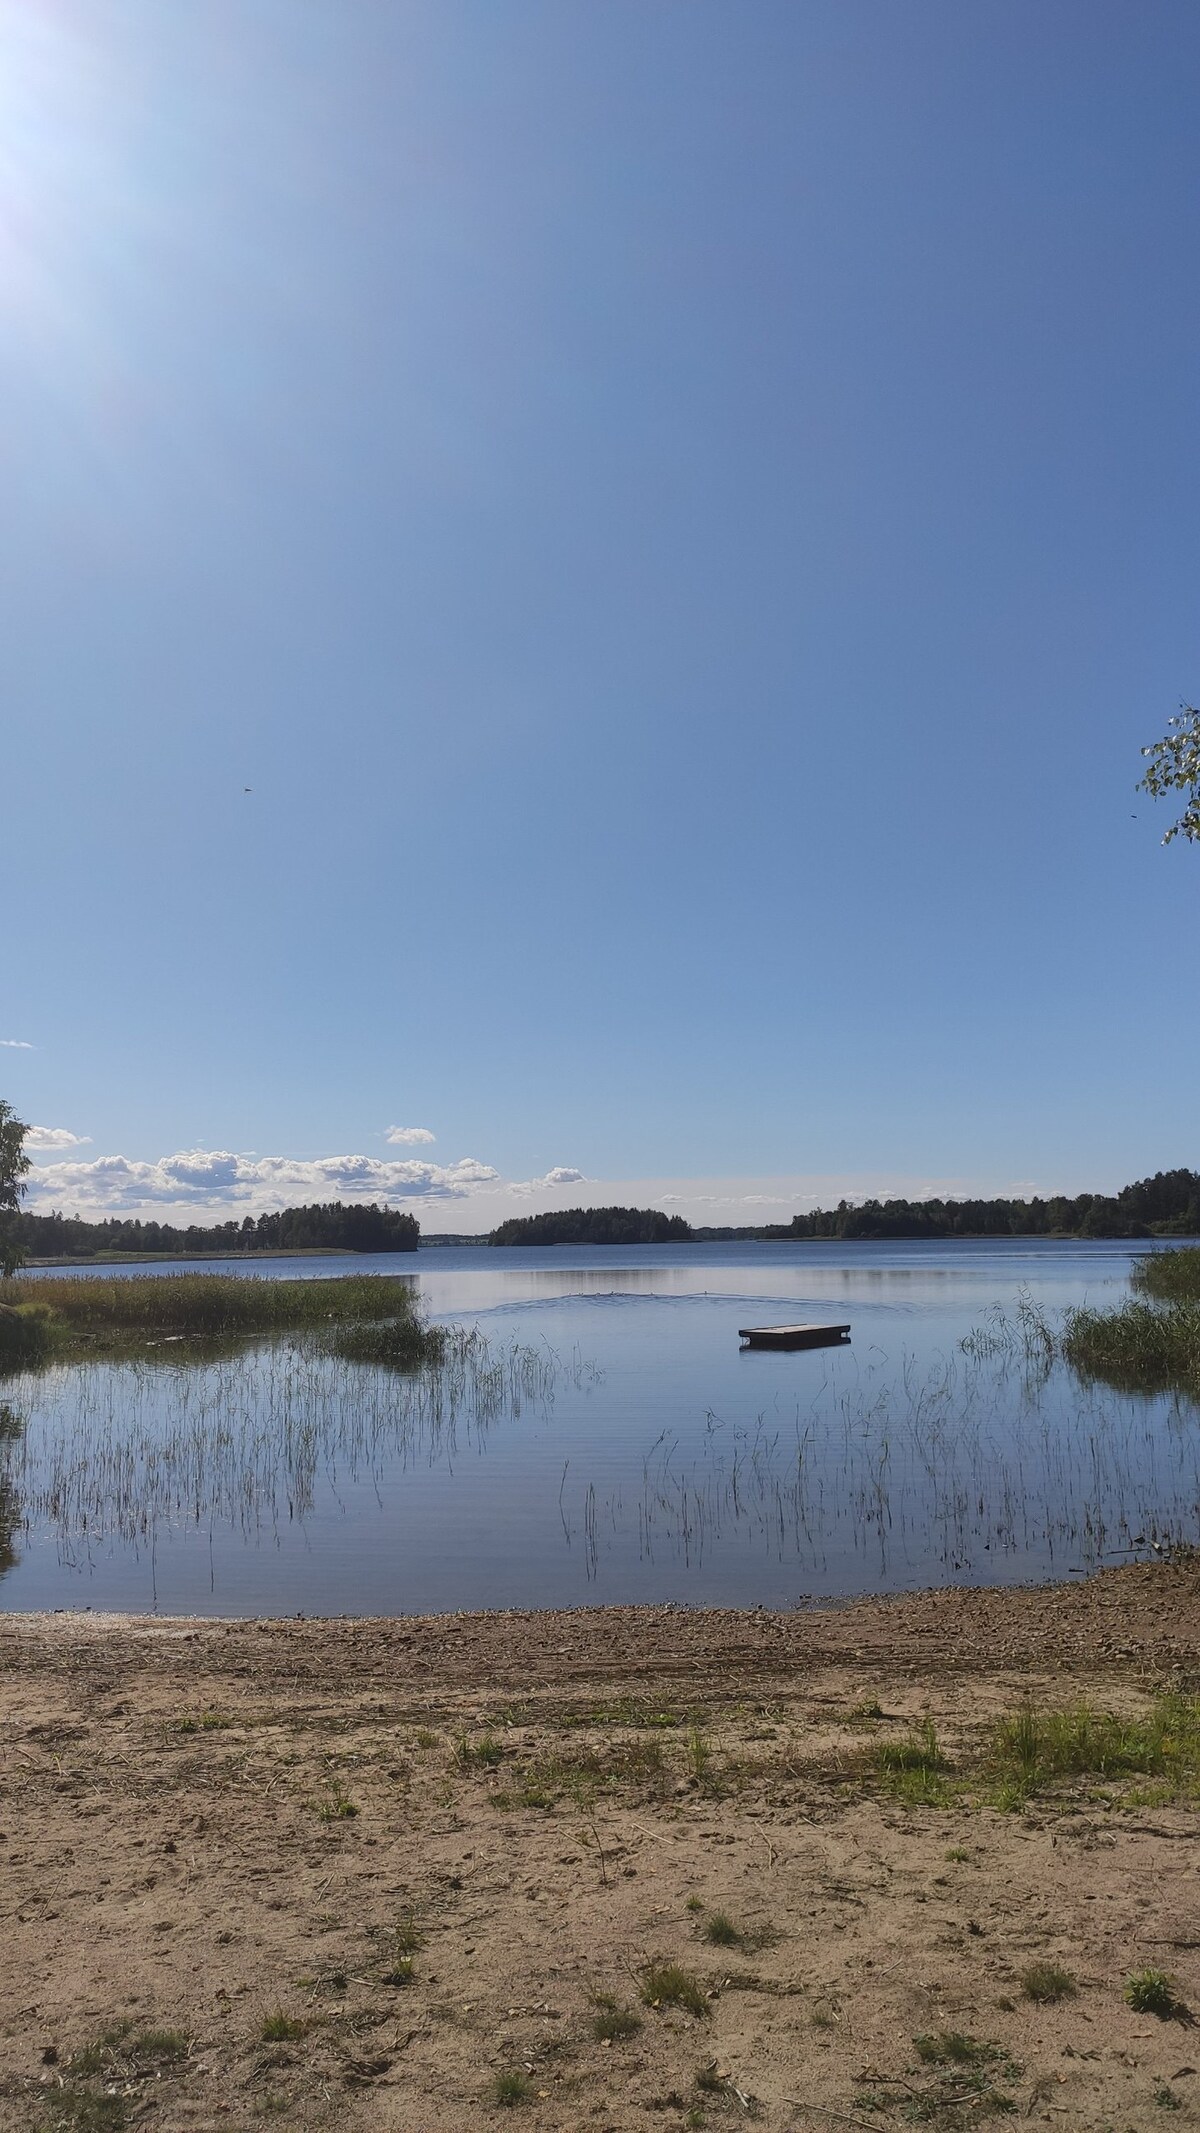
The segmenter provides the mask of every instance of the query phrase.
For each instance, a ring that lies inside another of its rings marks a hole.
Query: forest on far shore
[[[93,1256],[204,1257],[312,1250],[325,1250],[373,1253],[416,1251],[420,1225],[412,1215],[380,1206],[335,1202],[298,1207],[213,1225],[192,1225],[182,1228],[152,1220],[112,1218],[96,1223],[55,1212],[45,1216],[21,1211],[9,1217],[8,1234],[25,1258],[83,1258]]]
[[[1179,1168],[1126,1186],[1118,1194],[957,1200],[868,1200],[855,1206],[843,1199],[836,1208],[796,1215],[790,1224],[747,1228],[698,1227],[654,1209],[578,1208],[511,1219],[492,1232],[487,1242],[497,1246],[580,1244],[626,1244],[804,1239],[834,1241],[1016,1237],[1150,1239],[1156,1236],[1200,1236],[1200,1172]]]
[[[1138,1239],[1163,1235],[1200,1236],[1200,1172],[1178,1168],[1125,1186],[1115,1195],[1083,1193],[1077,1196],[948,1200],[869,1200],[853,1207],[843,1200],[836,1209],[795,1216],[789,1226],[762,1234],[802,1238],[850,1240],[1014,1236]]]
[[[770,1240],[848,1241],[1012,1237],[1145,1239],[1200,1236],[1200,1172],[1178,1168],[1128,1185],[1116,1194],[987,1199],[873,1200],[796,1215],[788,1225],[702,1228],[658,1209],[611,1207],[560,1210],[507,1220],[485,1239],[492,1246],[611,1245]],[[131,1256],[197,1258],[293,1251],[412,1252],[419,1246],[420,1226],[415,1217],[384,1206],[334,1202],[182,1228],[156,1221],[115,1217],[96,1222],[58,1213],[9,1215],[7,1232],[22,1255],[33,1260]]]

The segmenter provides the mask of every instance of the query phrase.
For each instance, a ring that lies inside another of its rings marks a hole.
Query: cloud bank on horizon
[[[328,1199],[455,1203],[486,1193],[521,1204],[588,1182],[582,1170],[561,1164],[530,1180],[505,1180],[494,1166],[467,1157],[442,1166],[425,1160],[386,1160],[359,1154],[335,1155],[311,1160],[192,1149],[146,1161],[120,1155],[34,1164],[25,1183],[24,1206],[33,1214],[57,1209],[85,1217],[161,1215],[166,1211],[208,1213],[215,1218],[237,1211],[268,1212],[302,1202]],[[81,1147],[88,1140],[63,1128],[30,1128],[25,1143],[32,1152]],[[410,1129],[404,1139],[426,1141],[435,1137],[423,1129]]]
[[[254,1206],[256,1211],[268,1211],[312,1199],[458,1200],[475,1188],[500,1184],[500,1175],[492,1166],[467,1157],[443,1166],[420,1160],[387,1160],[360,1154],[335,1155],[311,1160],[198,1149],[162,1156],[152,1163],[119,1155],[35,1165],[26,1181],[25,1205],[32,1213],[54,1207],[81,1214],[130,1214],[172,1206],[220,1212]],[[74,1138],[35,1142],[29,1136],[27,1146],[58,1147],[71,1144]]]
[[[833,1174],[735,1178],[596,1179],[573,1165],[556,1165],[532,1179],[506,1179],[495,1166],[468,1156],[443,1165],[424,1158],[391,1159],[359,1154],[337,1154],[311,1159],[193,1148],[147,1161],[118,1154],[35,1162],[26,1180],[25,1207],[35,1214],[56,1209],[86,1217],[228,1218],[233,1213],[262,1213],[313,1200],[387,1201],[433,1212],[469,1205],[471,1225],[481,1231],[517,1212],[530,1213],[574,1203],[651,1205],[683,1213],[696,1224],[748,1224],[782,1220],[803,1209],[874,1197],[963,1197],[982,1191],[1021,1197],[1046,1189],[1038,1184],[896,1175]],[[30,1128],[26,1146],[44,1154],[87,1146],[87,1139],[62,1128]],[[427,1129],[402,1129],[430,1138]]]

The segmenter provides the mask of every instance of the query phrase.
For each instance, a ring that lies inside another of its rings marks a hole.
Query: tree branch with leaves
[[[1149,766],[1138,787],[1156,799],[1180,793],[1187,795],[1184,811],[1166,832],[1163,842],[1167,844],[1181,833],[1191,841],[1200,841],[1200,709],[1184,704],[1179,715],[1168,720],[1168,732],[1162,739],[1141,751]]]
[[[16,1213],[25,1188],[24,1179],[31,1166],[24,1144],[27,1127],[6,1102],[0,1099],[0,1276],[11,1276],[22,1262],[22,1254],[8,1231],[6,1216]]]

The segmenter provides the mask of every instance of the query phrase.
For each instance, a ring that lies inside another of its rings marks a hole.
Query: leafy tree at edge
[[[1180,832],[1191,841],[1200,841],[1200,709],[1184,704],[1179,715],[1168,720],[1168,732],[1163,738],[1141,751],[1149,766],[1138,788],[1157,798],[1182,792],[1187,797],[1182,815],[1167,829],[1163,842],[1169,844]]]
[[[24,1185],[23,1181],[32,1164],[23,1147],[27,1128],[6,1101],[0,1100],[0,1276],[11,1276],[22,1262],[22,1252],[11,1235],[7,1218],[17,1212]]]

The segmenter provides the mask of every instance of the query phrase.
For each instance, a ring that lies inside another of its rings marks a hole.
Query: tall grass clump
[[[1022,1972],[1020,1981],[1024,1997],[1036,2004],[1042,2005],[1053,2004],[1076,1996],[1077,1986],[1070,1974],[1054,1963],[1043,1961],[1030,1965]]]
[[[664,1961],[653,1961],[642,1972],[641,1996],[644,2003],[655,2009],[665,2006],[678,2006],[698,2019],[707,2018],[711,2012],[708,1999],[700,1980],[676,1964]]]
[[[1082,1374],[1097,1377],[1123,1391],[1154,1393],[1176,1388],[1200,1394],[1200,1302],[1177,1302],[1161,1307],[1134,1299],[1110,1312],[1079,1308],[1067,1312],[1062,1341],[1063,1352],[1069,1364]]]
[[[1200,1395],[1200,1249],[1154,1251],[1139,1258],[1130,1275],[1134,1297],[1111,1312],[1079,1308],[1067,1313],[1062,1344],[1064,1356],[1078,1372],[1101,1379],[1123,1391],[1152,1393],[1177,1389]]]
[[[1011,1804],[1072,1778],[1098,1777],[1109,1780],[1144,1776],[1160,1780],[1171,1793],[1192,1798],[1200,1788],[1200,1698],[1172,1695],[1158,1698],[1148,1714],[1132,1718],[1096,1711],[1083,1704],[1065,1711],[1044,1711],[1029,1705],[996,1727],[990,1759]]]
[[[876,1768],[896,1795],[911,1804],[938,1805],[946,1799],[946,1787],[942,1774],[947,1766],[932,1719],[926,1718],[921,1727],[906,1739],[881,1744],[875,1753]]]
[[[337,1324],[322,1335],[321,1344],[324,1351],[342,1360],[395,1368],[414,1368],[442,1359],[447,1337],[443,1328],[425,1326],[414,1314],[394,1319]]]
[[[1173,1981],[1168,1973],[1153,1968],[1134,1973],[1126,1983],[1124,1997],[1134,2012],[1141,2015],[1152,2014],[1162,2020],[1191,2021],[1189,2010],[1176,1993]]]
[[[1136,1262],[1131,1275],[1131,1286],[1141,1294],[1165,1303],[1200,1303],[1200,1248],[1161,1251],[1147,1254]]]
[[[411,1283],[402,1277],[371,1275],[289,1280],[218,1274],[175,1273],[151,1276],[47,1276],[12,1280],[4,1295],[23,1314],[31,1309],[46,1315],[77,1344],[123,1346],[131,1339],[199,1337],[327,1329],[332,1325],[390,1320],[420,1332]]]
[[[25,1303],[12,1305],[0,1302],[0,1374],[13,1373],[36,1366],[49,1360],[56,1350],[58,1330],[52,1314],[44,1305]]]

